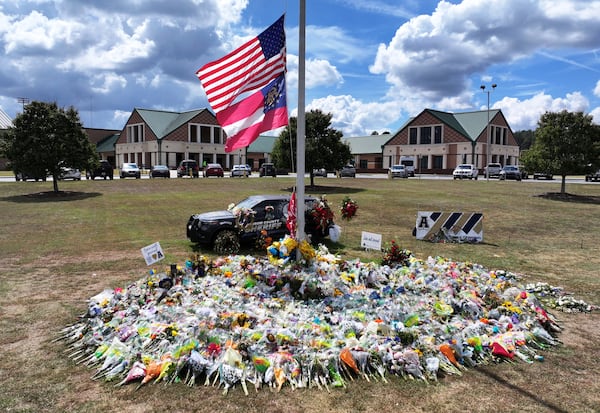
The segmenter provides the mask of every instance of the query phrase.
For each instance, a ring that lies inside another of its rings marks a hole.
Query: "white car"
[[[453,171],[453,180],[460,179],[473,179],[478,180],[478,170],[475,165],[469,164],[459,164]]]
[[[408,178],[409,174],[408,170],[406,169],[405,165],[393,165],[389,170],[389,177],[392,178]]]
[[[251,174],[251,169],[249,165],[243,165],[239,164],[241,165],[234,165],[231,170],[230,173],[230,177],[249,177]]]
[[[76,180],[81,180],[81,174],[80,170],[75,168],[61,167],[60,175],[59,175],[58,179],[61,180],[69,180],[67,179]]]
[[[132,177],[138,179],[142,178],[141,177],[141,173],[140,169],[136,163],[124,163],[120,171],[120,178],[123,179],[128,177]]]

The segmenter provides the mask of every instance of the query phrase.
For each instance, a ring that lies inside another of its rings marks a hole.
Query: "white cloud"
[[[91,89],[95,92],[102,94],[117,93],[117,89],[124,89],[127,85],[127,80],[122,76],[110,72],[96,75],[92,78],[92,82]]]
[[[574,112],[580,111],[586,112],[589,106],[589,102],[579,91],[565,95],[567,96],[563,98],[555,98],[544,93],[539,93],[529,99],[524,100],[520,100],[516,98],[506,97],[501,100],[494,103],[492,107],[496,109],[501,109],[508,121],[513,131],[526,130],[534,130],[542,114],[546,112],[559,112],[563,110]]]
[[[5,53],[10,54],[14,52],[22,53],[25,51],[34,49],[51,50],[57,47],[64,47],[76,41],[85,26],[77,22],[57,19],[50,19],[37,11],[33,11],[22,19],[12,19],[4,34],[4,45]],[[5,22],[8,20],[5,16],[2,20]]]
[[[585,19],[578,17],[578,12],[589,6],[594,10],[600,8],[600,2],[557,0],[549,1],[517,0],[465,0],[458,4],[441,1],[433,14],[415,17],[401,26],[389,43],[380,45],[374,62],[370,69],[373,74],[384,74],[388,82],[394,86],[420,93],[431,99],[440,99],[450,96],[456,96],[469,86],[469,78],[478,72],[482,74],[493,65],[510,63],[540,50],[597,47],[597,40],[600,35],[600,12],[595,14],[587,12]],[[568,13],[555,13],[556,9],[576,10],[576,14]]]
[[[358,136],[370,134],[373,130],[380,130],[383,126],[391,123],[400,116],[400,110],[397,104],[393,102],[381,103],[366,103],[356,99],[350,95],[338,96],[330,96],[323,98],[312,100],[305,110],[318,109],[325,113],[332,113],[332,127],[343,132],[344,136]]]

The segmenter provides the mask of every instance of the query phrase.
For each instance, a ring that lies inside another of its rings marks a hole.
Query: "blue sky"
[[[471,0],[455,1],[409,0],[405,1],[323,0],[306,2],[306,107],[333,114],[332,125],[346,136],[368,135],[373,131],[396,131],[411,117],[428,108],[457,112],[486,109],[488,96],[480,90],[480,85],[498,84],[490,95],[491,107],[502,109],[513,130],[533,129],[544,111],[581,111],[593,115],[595,123],[600,123],[600,0]],[[202,65],[220,57],[259,33],[285,12],[288,56],[288,110],[293,117],[297,112],[297,89],[299,1],[259,0],[181,0],[170,2],[159,0],[83,2],[76,0],[0,0],[0,106],[11,118],[23,109],[17,98],[57,102],[61,106],[76,106],[86,127],[121,129],[134,108],[182,111],[207,107],[206,96],[194,72]]]

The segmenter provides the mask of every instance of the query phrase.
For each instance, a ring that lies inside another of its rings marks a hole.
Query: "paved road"
[[[453,180],[452,175],[417,174],[415,177],[407,178],[411,180],[419,179],[428,180]],[[388,179],[387,174],[375,174],[361,173],[356,175],[357,178],[366,179]],[[585,182],[584,177],[567,177],[566,183],[596,184],[593,182]],[[533,182],[561,183],[561,181],[559,177],[552,180],[537,180],[529,179],[521,181],[522,183]],[[0,176],[0,183],[5,182],[15,182],[14,176]],[[315,178],[317,182],[326,179],[337,179],[334,174],[329,174],[327,178],[317,177]],[[177,179],[176,171],[171,171],[171,178]],[[296,173],[291,173],[285,176],[296,178]],[[253,173],[251,178],[259,178],[258,173]],[[500,180],[491,178],[488,182],[497,182]],[[142,179],[149,179],[148,175],[142,175]],[[480,176],[479,181],[484,181],[487,179]],[[116,180],[120,179],[118,174],[113,177]],[[226,178],[230,178],[228,172],[226,172]],[[308,175],[306,175],[306,181],[310,179]],[[52,178],[48,177],[48,181],[52,181]],[[340,178],[345,180],[353,178]],[[85,180],[84,176],[81,180]],[[103,179],[95,179],[97,181]],[[181,178],[184,179],[191,179],[189,178]],[[281,174],[280,177],[284,177]],[[268,177],[264,179],[269,179]],[[131,178],[126,178],[131,180]]]

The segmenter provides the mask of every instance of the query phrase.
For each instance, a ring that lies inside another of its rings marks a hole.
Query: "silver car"
[[[61,167],[60,174],[58,177],[59,180],[81,180],[81,174],[80,170],[75,168]]]
[[[393,165],[389,170],[389,177],[392,178],[408,178],[409,174],[405,166],[403,165]]]
[[[356,170],[354,166],[350,165],[345,165],[341,170],[339,174],[340,177],[350,177],[354,178],[356,174]]]

